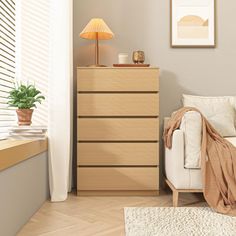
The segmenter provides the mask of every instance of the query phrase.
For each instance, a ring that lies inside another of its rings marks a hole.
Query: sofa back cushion
[[[183,105],[186,107],[194,107],[200,110],[210,123],[221,135],[225,137],[229,137],[236,136],[236,131],[235,127],[236,121],[236,117],[235,113],[236,109],[236,97],[231,96],[215,97],[208,97],[188,95],[183,95]]]
[[[184,167],[188,169],[200,169],[201,167],[201,151],[202,129],[202,122],[201,117],[199,113],[194,111],[190,111],[186,113],[185,113],[182,119],[181,125],[180,126],[180,130],[182,130],[184,135]],[[225,138],[230,142],[235,146],[236,146],[236,137],[227,137],[229,138]]]
[[[201,151],[202,129],[202,122],[201,117],[199,113],[194,111],[190,111],[186,113],[185,113],[182,119],[181,125],[180,126],[180,130],[182,130],[184,135],[184,167],[188,169],[200,169],[201,167]],[[236,147],[236,137],[227,137],[229,138],[224,138],[226,139],[230,142]]]

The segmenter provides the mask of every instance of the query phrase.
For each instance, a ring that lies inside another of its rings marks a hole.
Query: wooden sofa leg
[[[173,207],[178,207],[178,204],[179,192],[175,190],[173,190],[173,194],[172,199],[173,197]]]
[[[203,190],[201,189],[176,189],[168,179],[165,179],[166,184],[169,186],[172,191],[172,195],[173,207],[178,207],[178,202],[179,194],[182,193],[196,193],[203,192]]]

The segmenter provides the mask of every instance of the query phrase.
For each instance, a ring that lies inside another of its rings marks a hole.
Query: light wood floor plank
[[[124,226],[124,207],[163,207],[172,206],[172,198],[170,192],[162,192],[160,196],[152,197],[145,196],[141,197],[78,197],[71,193],[67,201],[59,203],[46,202],[42,207],[30,220],[22,229],[18,234],[18,236],[95,236],[121,236],[125,235]],[[186,206],[191,207],[202,206],[206,206],[206,204],[201,193],[194,194],[192,193],[184,193],[180,195],[179,206]]]

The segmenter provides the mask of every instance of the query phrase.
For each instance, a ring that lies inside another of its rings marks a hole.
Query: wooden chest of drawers
[[[119,194],[144,195],[157,194],[159,191],[159,84],[159,68],[89,68],[79,67],[77,70],[77,193],[80,195],[96,194],[94,195],[104,194],[121,195]]]

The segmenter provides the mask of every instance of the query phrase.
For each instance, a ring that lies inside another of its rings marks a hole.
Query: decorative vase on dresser
[[[78,67],[77,70],[77,195],[157,195],[159,192],[159,68],[118,68],[110,67],[102,68]]]

